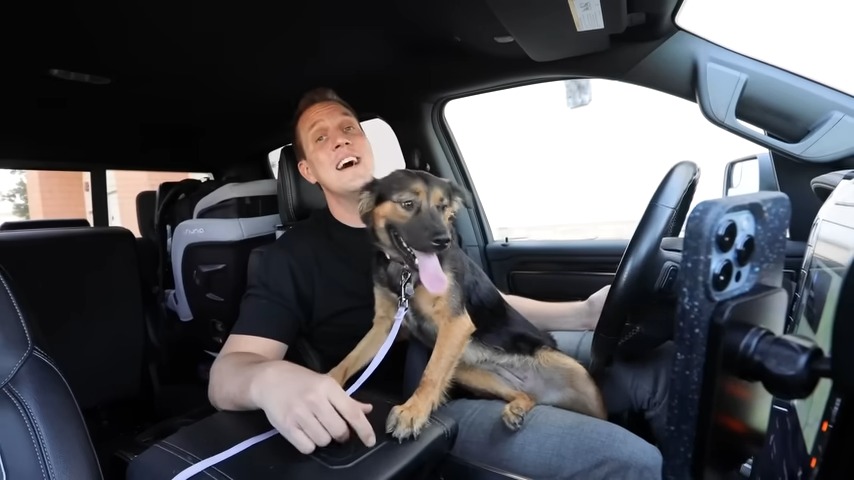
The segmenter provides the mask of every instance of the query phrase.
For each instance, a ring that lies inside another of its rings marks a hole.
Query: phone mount
[[[788,334],[778,337],[768,329],[736,322],[727,330],[723,348],[723,366],[725,370],[746,381],[760,382],[768,392],[776,398],[789,399],[797,399],[804,398],[812,393],[821,378],[831,378],[831,365],[830,358],[826,357],[821,348],[810,339]]]
[[[806,389],[814,373],[804,373],[799,365],[813,365],[816,353],[807,348],[804,355],[790,355],[791,360],[778,365],[774,363],[776,351],[798,351],[789,344],[789,339],[777,340],[784,332],[788,306],[788,292],[782,287],[786,236],[791,209],[788,197],[778,192],[761,192],[700,202],[688,217],[677,288],[678,296],[675,349],[670,382],[667,433],[662,445],[664,459],[663,476],[668,479],[713,478],[738,470],[742,462],[762,449],[773,399],[763,385],[780,386],[789,377],[803,377]]]

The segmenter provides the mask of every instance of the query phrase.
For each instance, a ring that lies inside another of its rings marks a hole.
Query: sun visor
[[[622,33],[631,24],[643,23],[643,14],[628,15],[627,0],[544,0],[530,1],[508,0],[486,0],[488,5],[519,46],[534,61],[543,62],[583,55],[604,50],[610,46],[610,35]]]

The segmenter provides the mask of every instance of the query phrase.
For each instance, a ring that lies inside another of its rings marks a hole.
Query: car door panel
[[[611,283],[629,240],[579,240],[575,241],[537,241],[493,242],[486,247],[486,259],[495,284],[504,292],[540,300],[557,301],[583,300],[602,287]],[[802,263],[805,250],[805,242],[787,241],[784,273],[787,280],[794,281]],[[681,251],[681,238],[670,238],[661,243],[664,249],[675,252]]]
[[[486,258],[495,283],[502,291],[531,298],[553,301],[586,299],[592,293],[613,281],[613,277],[627,244],[626,240],[581,240],[577,241],[539,241],[495,242],[486,247]]]

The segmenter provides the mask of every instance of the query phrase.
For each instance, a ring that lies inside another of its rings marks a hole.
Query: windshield
[[[674,20],[679,27],[723,47],[802,76],[854,96],[854,62],[850,61],[852,53],[851,23],[854,16],[854,0],[684,0]]]

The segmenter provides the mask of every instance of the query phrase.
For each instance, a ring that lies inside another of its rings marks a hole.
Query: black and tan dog
[[[375,356],[389,332],[398,309],[402,279],[411,274],[413,290],[404,325],[414,337],[432,349],[432,354],[416,390],[405,403],[394,408],[387,419],[387,431],[399,439],[418,435],[432,412],[444,402],[450,385],[454,382],[477,395],[502,399],[508,402],[502,413],[503,422],[514,431],[520,428],[526,415],[535,404],[552,405],[604,419],[606,415],[600,392],[588,373],[577,361],[557,350],[554,338],[534,326],[508,304],[488,277],[457,245],[452,223],[455,212],[467,204],[466,194],[453,183],[422,171],[398,170],[381,179],[372,180],[363,190],[360,213],[377,247],[384,255],[377,255],[374,271],[375,315],[372,328],[348,356],[328,373],[342,385]]]

